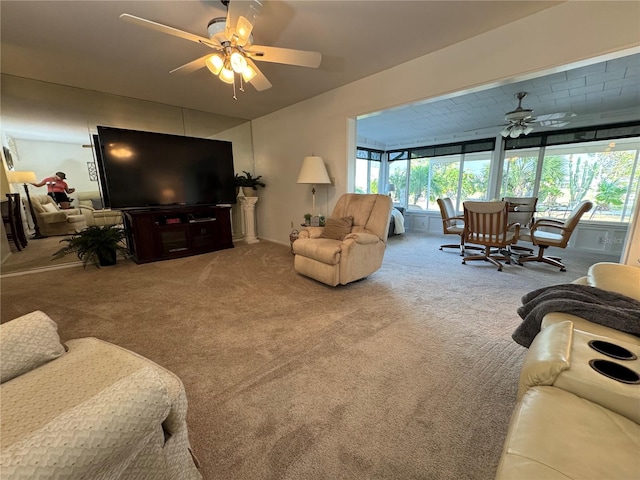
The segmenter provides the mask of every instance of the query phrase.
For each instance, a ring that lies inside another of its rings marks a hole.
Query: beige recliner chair
[[[96,191],[88,192],[77,192],[76,195],[78,202],[78,207],[84,216],[88,226],[107,226],[118,225],[123,223],[122,213],[117,210],[106,209],[102,208],[103,203],[101,197],[100,192]]]
[[[31,199],[34,213],[36,218],[33,220],[37,222],[41,234],[45,236],[65,235],[79,232],[87,227],[86,219],[79,209],[69,209],[61,210],[53,199],[47,195],[32,195]]]
[[[339,199],[330,218],[327,219],[325,227],[308,227],[301,231],[298,239],[292,244],[295,256],[294,267],[297,272],[331,286],[342,285],[364,278],[378,270],[381,266],[386,245],[392,201],[388,195],[367,194],[344,194]]]

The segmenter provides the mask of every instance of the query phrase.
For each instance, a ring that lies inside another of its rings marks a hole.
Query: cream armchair
[[[109,226],[123,224],[122,212],[116,210],[104,209],[102,199],[99,191],[90,191],[88,192],[76,192],[76,196],[78,203],[78,207],[84,216],[88,226]]]
[[[85,218],[82,214],[79,209],[69,209],[61,210],[53,199],[47,195],[32,195],[31,199],[34,213],[36,218],[33,220],[37,222],[41,234],[45,236],[65,235],[79,232],[87,226]]]
[[[85,217],[86,223],[89,226],[109,226],[121,224],[123,223],[122,213],[118,210],[102,209],[97,210],[92,207],[80,204],[79,209]]]
[[[390,196],[371,194],[344,194],[338,201],[330,218],[327,219],[325,227],[308,227],[301,231],[298,239],[292,244],[295,256],[294,265],[296,272],[331,286],[342,285],[364,278],[378,270],[382,264],[388,233],[388,228],[392,205]]]

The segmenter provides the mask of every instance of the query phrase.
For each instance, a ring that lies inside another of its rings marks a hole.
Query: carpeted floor
[[[390,238],[383,268],[369,278],[340,288],[330,288],[295,273],[289,247],[267,242],[186,258],[143,265],[121,260],[116,266],[100,269],[79,267],[1,279],[2,322],[39,308],[57,321],[62,340],[92,335],[138,352],[176,373],[185,383],[189,404],[190,437],[205,479],[400,479],[490,479],[494,476],[515,397],[519,371],[525,350],[509,338],[520,320],[516,313],[522,294],[542,286],[569,282],[584,274],[590,264],[615,258],[557,251],[567,263],[567,273],[547,265],[505,266],[503,273],[484,261],[462,265],[457,252],[437,250],[448,238],[411,233]]]

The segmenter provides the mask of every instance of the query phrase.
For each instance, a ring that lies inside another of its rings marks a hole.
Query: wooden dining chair
[[[498,271],[502,271],[503,265],[501,260],[508,264],[511,263],[510,246],[517,242],[520,228],[518,223],[508,224],[509,203],[504,201],[483,202],[479,201],[463,201],[465,226],[463,235],[465,243],[471,243],[484,246],[484,254],[465,256],[462,261],[462,265],[471,260],[482,260],[490,262],[498,267]]]
[[[6,194],[7,200],[2,202],[1,203],[2,219],[5,226],[7,237],[8,239],[13,241],[18,251],[20,251],[27,246],[27,241],[22,222],[20,207],[20,194],[12,193],[10,194]]]
[[[463,238],[464,226],[464,217],[457,215],[451,199],[449,198],[438,198],[437,202],[440,209],[443,227],[443,233],[446,235],[457,235],[461,241],[455,244],[442,244],[439,249],[443,251],[443,248],[454,248],[459,249],[462,256],[464,253],[464,242]]]
[[[520,263],[533,261],[546,263],[560,268],[563,273],[567,269],[559,257],[545,255],[545,251],[549,247],[566,248],[573,232],[577,226],[582,216],[593,208],[593,203],[588,200],[583,200],[573,208],[568,218],[564,220],[560,220],[552,218],[541,218],[535,221],[529,234],[522,237],[525,241],[529,241],[539,248],[537,256],[532,256],[520,257],[517,262]]]
[[[503,197],[502,201],[509,202],[509,208],[508,223],[519,223],[520,229],[519,238],[522,239],[525,237],[530,238],[530,230],[534,222],[534,217],[536,210],[538,197]],[[510,246],[515,253],[520,253],[528,255],[532,255],[535,249],[517,244]]]

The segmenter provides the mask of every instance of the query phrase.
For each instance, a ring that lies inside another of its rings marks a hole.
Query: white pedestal
[[[255,205],[258,201],[258,197],[242,197],[242,208],[244,216],[245,234],[245,241],[250,244],[260,242],[256,235],[255,220]]]

